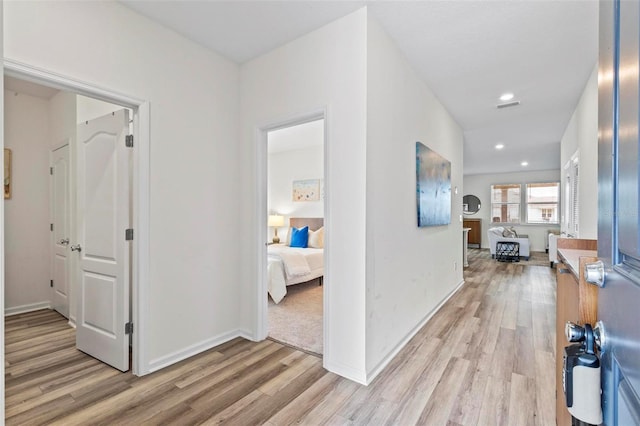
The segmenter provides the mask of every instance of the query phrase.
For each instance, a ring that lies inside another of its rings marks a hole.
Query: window
[[[579,230],[579,170],[579,154],[577,151],[566,164],[564,168],[565,184],[562,198],[564,209],[562,220],[562,231],[573,237],[578,238]]]
[[[492,222],[497,223],[520,223],[521,190],[521,184],[499,184],[491,186],[491,194]]]
[[[559,210],[559,182],[551,183],[530,183],[526,185],[527,191],[527,223],[534,224],[558,224],[559,220],[558,216]]]

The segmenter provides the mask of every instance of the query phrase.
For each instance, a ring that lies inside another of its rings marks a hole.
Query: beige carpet
[[[323,348],[323,320],[322,287],[318,285],[318,279],[310,282],[287,287],[287,295],[279,304],[275,304],[269,299],[268,317],[269,337],[273,339],[294,347],[318,354],[322,354]]]

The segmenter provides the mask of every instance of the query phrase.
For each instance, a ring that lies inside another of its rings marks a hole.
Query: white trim
[[[75,329],[77,328],[76,322],[75,319],[73,319],[69,318],[68,323],[68,325]]]
[[[255,329],[255,337],[250,340],[258,341],[266,339],[268,332],[268,325],[267,268],[266,246],[265,233],[261,231],[267,228],[267,218],[268,214],[267,207],[267,184],[268,178],[267,173],[268,161],[267,138],[268,132],[317,120],[324,119],[325,125],[324,141],[325,151],[324,171],[325,187],[324,215],[325,223],[325,229],[329,229],[327,225],[327,209],[330,191],[327,176],[326,148],[328,144],[327,131],[327,109],[323,107],[299,115],[283,118],[258,127],[255,132],[257,164],[256,180],[255,184],[256,190],[256,204],[255,220],[258,226],[256,243],[258,276],[256,289],[257,305],[257,311]],[[325,351],[329,340],[328,320],[327,298],[329,297],[330,285],[323,285],[323,335]],[[328,275],[329,267],[325,257],[324,275]],[[325,239],[325,248],[329,249],[327,240]],[[325,231],[325,238],[329,233]]]
[[[389,352],[371,371],[367,373],[366,381],[364,384],[368,385],[373,381],[406,345],[426,324],[442,307],[451,297],[461,289],[465,282],[463,279],[435,308],[431,311],[400,341],[396,347]]]
[[[13,77],[31,82],[65,91],[69,91],[78,94],[111,103],[132,108],[135,108],[144,103],[143,100],[131,97],[112,90],[66,76],[5,57],[4,60],[4,75]]]
[[[342,364],[338,362],[327,360],[325,356],[323,366],[325,369],[331,372],[347,379],[365,386],[367,386],[367,382],[366,371],[353,368],[353,367]]]
[[[243,337],[244,331],[242,330],[235,330],[230,332],[226,332],[187,347],[164,356],[154,359],[149,362],[149,373],[154,372],[171,365],[179,362],[220,345],[238,337]]]
[[[250,330],[242,328],[243,329],[239,329],[238,333],[238,337],[241,337],[247,340],[249,340],[255,342],[260,341],[255,338],[255,337],[251,332]]]
[[[150,184],[150,106],[149,102],[105,88],[10,59],[4,57],[4,75],[75,93],[133,109],[135,126],[134,131],[136,141],[134,146],[133,197],[133,221],[135,232],[135,238],[132,245],[133,254],[132,271],[132,299],[133,321],[136,325],[133,340],[133,361],[132,370],[134,375],[142,375],[150,373],[150,363],[146,358],[146,329],[148,313],[149,271],[149,262]],[[0,289],[4,294],[4,277],[2,275]]]
[[[5,317],[25,313],[31,312],[44,309],[52,309],[51,302],[45,301],[46,302],[41,302],[12,307],[5,308]]]

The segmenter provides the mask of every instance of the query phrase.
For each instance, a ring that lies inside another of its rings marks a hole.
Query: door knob
[[[81,252],[82,250],[81,246],[78,243],[77,245],[73,245],[70,247],[71,251],[76,251]]]
[[[593,330],[596,344],[601,351],[607,350],[608,341],[607,338],[607,333],[604,325],[602,321],[598,321],[595,326]]]
[[[64,238],[66,239],[62,239],[58,241],[58,244],[63,245],[68,245],[69,243],[69,238]]]
[[[596,285],[601,288],[604,287],[605,278],[604,263],[600,261],[585,263],[585,278],[586,282]]]

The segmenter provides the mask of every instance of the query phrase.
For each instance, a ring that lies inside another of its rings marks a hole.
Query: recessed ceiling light
[[[500,98],[501,101],[508,101],[514,98],[514,94],[512,93],[505,93],[501,95]]]
[[[521,166],[527,166],[530,164],[526,161],[522,161],[524,162],[521,162]]]
[[[495,146],[495,149],[500,150],[504,148],[504,144],[498,143],[500,144],[496,144]]]

